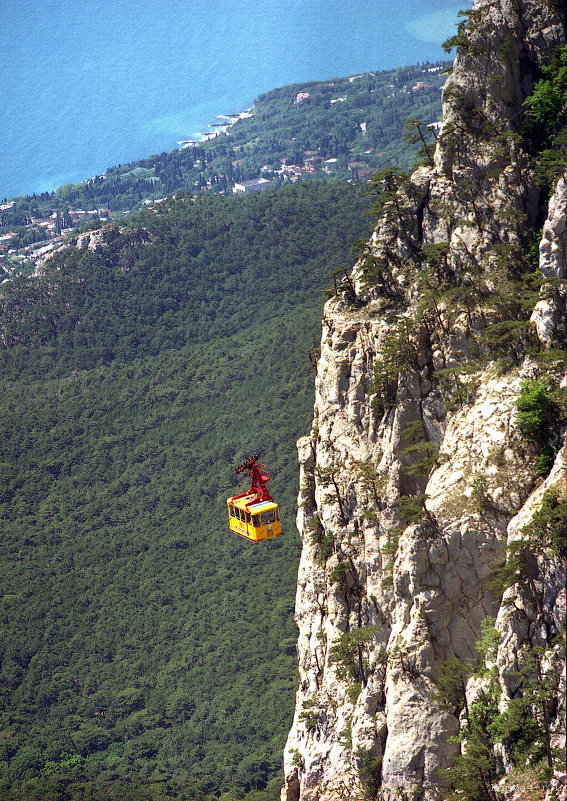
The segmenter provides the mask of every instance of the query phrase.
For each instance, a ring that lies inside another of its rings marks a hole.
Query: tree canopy
[[[244,197],[181,195],[149,209],[121,228],[108,226],[100,250],[66,248],[47,265],[44,275],[2,285],[1,411],[2,622],[0,690],[0,799],[19,799],[218,798],[223,793],[274,799],[279,791],[281,754],[293,711],[296,631],[292,616],[299,546],[294,524],[297,477],[295,441],[308,427],[312,409],[312,371],[307,352],[318,337],[324,288],[333,269],[349,265],[349,243],[363,234],[362,212],[370,204],[360,185],[307,183]],[[280,506],[284,537],[255,546],[228,534],[226,498],[245,488],[233,467],[257,451],[273,472],[270,489]]]

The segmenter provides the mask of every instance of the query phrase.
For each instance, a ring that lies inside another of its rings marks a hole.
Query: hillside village
[[[106,208],[86,210],[70,209],[62,215],[57,208],[44,210],[43,215],[28,217],[24,226],[20,226],[18,231],[10,230],[0,235],[0,264],[2,280],[8,280],[23,269],[41,262],[58,248],[70,234],[90,223],[103,224],[130,212],[114,212]],[[303,167],[289,163],[286,158],[281,158],[281,167],[274,169],[268,165],[263,166],[259,177],[235,182],[224,189],[218,190],[218,176],[212,176],[197,190],[201,193],[214,192],[237,195],[260,191],[286,182],[294,183],[302,179],[322,178],[335,176],[338,159],[334,157],[324,159],[317,150],[305,150]],[[347,167],[351,175],[350,180],[368,180],[378,168],[372,167],[365,161],[347,161]],[[0,205],[0,221],[3,212],[7,215],[15,209],[16,201]],[[22,247],[16,247],[22,236],[23,227],[30,238],[38,239]],[[161,202],[164,198],[147,199],[142,200],[143,206]],[[237,159],[232,166],[241,166]],[[0,228],[9,227],[0,222]]]
[[[198,140],[180,140],[181,149],[130,164],[113,167],[76,185],[66,185],[50,193],[4,200],[0,207],[0,281],[32,271],[78,229],[107,222],[163,200],[165,196],[177,191],[229,194],[245,194],[304,180],[332,180],[367,181],[375,171],[394,162],[405,168],[411,165],[416,147],[404,144],[403,120],[415,115],[431,127],[439,119],[441,104],[440,95],[445,79],[443,64],[408,67],[381,73],[369,73],[341,79],[282,87],[259,97],[252,108],[237,114],[218,115],[226,122],[211,124]]]

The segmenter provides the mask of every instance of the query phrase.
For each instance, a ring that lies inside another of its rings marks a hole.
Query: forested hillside
[[[329,273],[352,264],[348,247],[368,229],[363,212],[370,202],[361,185],[304,183],[243,198],[181,195],[150,208],[124,226],[111,225],[61,250],[38,275],[4,284],[1,299],[0,399],[2,499],[0,799],[139,799],[244,797],[257,800],[278,797],[281,753],[293,710],[296,632],[292,616],[299,544],[294,522],[297,485],[295,441],[311,417],[313,373],[307,353],[318,338],[323,290],[333,283]],[[284,537],[256,546],[227,534],[226,497],[245,487],[233,467],[256,451],[271,466],[271,491],[281,506]]]

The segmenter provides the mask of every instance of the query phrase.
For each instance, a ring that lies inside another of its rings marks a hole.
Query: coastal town
[[[105,224],[130,212],[126,211],[115,212],[107,208],[84,209],[69,209],[63,213],[54,207],[41,215],[27,217],[24,226],[18,226],[18,230],[6,230],[5,220],[15,211],[16,201],[0,204],[0,281],[7,280],[20,272],[27,271],[39,265],[63,243],[67,237],[91,222]],[[235,182],[224,192],[239,195],[262,191],[278,183],[294,183],[306,177],[314,177],[316,172],[332,176],[337,162],[336,158],[323,159],[317,151],[307,150],[304,154],[304,166],[289,164],[285,158],[281,159],[281,165],[277,170],[268,165],[263,166],[259,177]],[[375,170],[364,161],[352,161],[347,164],[354,180],[367,180]],[[17,245],[22,236],[22,227],[38,240],[22,247]],[[201,193],[218,191],[214,179],[209,179],[198,188]],[[165,198],[143,199],[142,206],[148,206],[162,202]],[[238,167],[240,162],[236,159],[232,166]]]
[[[260,96],[254,107],[241,112],[222,114],[194,139],[179,139],[179,149],[130,164],[119,165],[75,185],[68,184],[52,192],[0,202],[0,282],[35,271],[49,255],[62,246],[68,237],[87,226],[102,225],[158,203],[178,191],[243,195],[303,180],[331,180],[366,181],[385,165],[394,163],[396,155],[409,150],[403,143],[403,121],[414,114],[428,121],[429,135],[433,137],[440,109],[440,94],[444,81],[442,63],[374,74],[355,75],[345,79],[285,87]],[[336,119],[334,126],[320,125],[321,114]],[[381,105],[375,106],[377,94],[381,96]]]
[[[0,233],[0,282],[7,280],[20,272],[26,271],[40,263],[63,243],[70,234],[90,221],[95,220],[105,223],[111,220],[115,216],[109,209],[99,209],[87,211],[81,210],[69,210],[66,214],[66,223],[64,228],[61,224],[61,216],[58,210],[54,209],[46,216],[28,218],[28,222],[24,227],[31,233],[40,237],[37,241],[23,247],[13,247],[21,236],[18,232],[9,230],[5,233]],[[0,219],[14,210],[15,201],[0,205]],[[7,226],[1,225],[0,232]]]
[[[15,210],[16,201],[0,205],[0,282],[41,263],[62,244],[69,235],[93,221],[104,224],[129,212],[115,212],[107,208],[89,209],[69,209],[62,215],[58,209],[49,209],[45,216],[29,217],[23,227],[40,238],[32,243],[21,247],[16,246],[22,232],[10,230],[2,232],[6,226],[2,219]],[[303,167],[289,163],[282,157],[280,167],[275,169],[269,165],[262,166],[260,177],[235,182],[224,192],[238,195],[262,191],[276,184],[294,183],[304,178],[313,178],[317,172],[322,176],[334,176],[337,157],[325,159],[316,151],[305,150]],[[363,160],[346,162],[352,180],[367,180],[377,170]],[[201,193],[218,191],[213,180],[209,179],[198,188]],[[146,198],[141,203],[145,206],[162,202],[165,198]],[[240,162],[236,159],[232,165],[238,168]]]
[[[24,226],[38,240],[21,247],[16,246],[22,235],[22,226],[18,226],[18,230],[5,230],[7,221],[16,209],[16,201],[0,204],[0,281],[7,280],[16,274],[40,264],[65,241],[68,236],[93,221],[104,224],[129,212],[115,212],[107,208],[84,209],[69,209],[62,213],[56,207],[41,216],[27,216]],[[276,183],[295,182],[307,177],[313,178],[317,172],[330,177],[335,173],[336,157],[325,159],[316,150],[305,150],[303,167],[289,163],[286,158],[281,158],[281,166],[276,169],[269,165],[262,166],[260,177],[235,182],[225,192],[237,195],[263,191]],[[376,170],[365,162],[358,160],[346,163],[353,180],[367,180]],[[217,192],[214,179],[208,179],[199,188],[200,192]],[[164,198],[145,198],[141,204],[146,206],[162,202]],[[234,160],[233,167],[241,166],[239,160]]]

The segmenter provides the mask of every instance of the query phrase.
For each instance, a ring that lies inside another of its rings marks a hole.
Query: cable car
[[[234,470],[236,474],[248,470],[247,475],[252,476],[251,486],[249,490],[227,499],[230,531],[246,539],[256,542],[282,535],[278,511],[278,505],[274,502],[267,489],[266,483],[270,478],[267,466],[263,464],[257,463],[258,455],[256,454]]]

